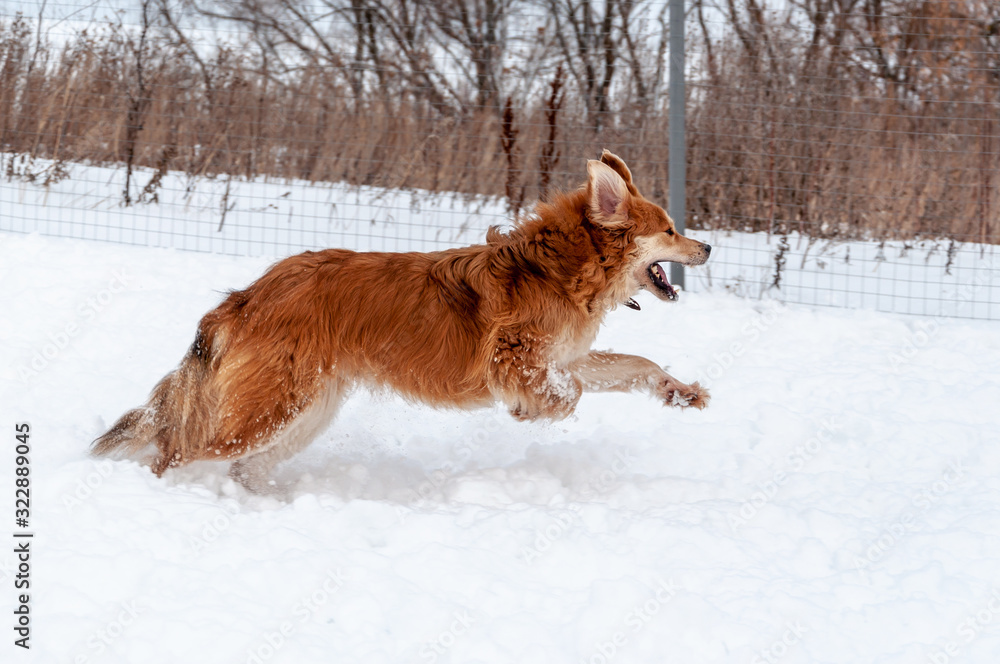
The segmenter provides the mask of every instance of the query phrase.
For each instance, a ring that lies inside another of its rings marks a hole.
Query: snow
[[[0,234],[1,400],[10,443],[15,421],[32,424],[33,632],[31,651],[10,658],[30,662],[492,662],[503,663],[698,662],[987,662],[1000,652],[1000,345],[997,323],[793,305],[740,297],[725,290],[686,292],[673,304],[640,293],[641,313],[624,308],[611,313],[595,347],[648,356],[681,380],[711,386],[713,400],[705,411],[665,408],[644,395],[586,394],[572,419],[552,424],[519,424],[500,409],[437,411],[387,395],[356,394],[312,447],[277,470],[277,496],[250,496],[226,477],[226,465],[202,462],[156,477],[137,462],[90,459],[87,444],[126,409],[140,404],[191,343],[196,322],[228,289],[244,287],[271,261],[8,232]],[[103,208],[65,202],[29,210],[72,231]],[[0,555],[0,610],[12,616],[14,555],[8,545]],[[10,444],[0,462],[0,476],[14,478]],[[726,240],[720,236],[712,259],[726,256]]]

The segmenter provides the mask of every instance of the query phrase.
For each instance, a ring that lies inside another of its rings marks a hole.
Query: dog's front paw
[[[673,379],[668,379],[663,384],[660,391],[664,399],[664,405],[685,408],[693,407],[699,409],[704,409],[710,400],[710,394],[706,388],[702,388],[698,382],[688,385],[679,382]]]
[[[520,402],[509,408],[510,415],[517,420],[524,422],[542,420],[552,420],[557,421],[569,417],[574,412],[575,403],[557,400],[548,402]]]
[[[510,415],[515,419],[522,422],[532,421],[539,418],[540,414],[536,411],[529,411],[527,405],[521,403],[517,403],[509,408]]]
[[[562,420],[573,414],[580,394],[576,393],[570,398],[548,394],[541,396],[533,394],[525,395],[509,406],[509,413],[516,419],[520,421],[551,420],[555,421]]]

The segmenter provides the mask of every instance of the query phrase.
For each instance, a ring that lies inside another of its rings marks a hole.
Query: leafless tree
[[[153,29],[156,18],[156,11],[152,0],[141,0],[139,33],[137,41],[129,42],[134,79],[127,89],[128,100],[128,108],[123,145],[126,176],[123,192],[123,201],[126,206],[132,204],[131,183],[135,161],[136,140],[143,127],[144,117],[151,101],[150,92],[151,79],[157,75],[158,62],[162,62],[163,54],[155,55],[150,47],[150,34]]]
[[[460,49],[460,53],[452,53],[454,61],[467,80],[472,82],[476,96],[476,106],[498,114],[500,109],[499,94],[500,67],[506,42],[506,15],[513,0],[441,0],[437,2],[430,0],[429,4],[434,9],[429,13],[437,29],[435,40],[441,48],[449,52],[456,48]],[[471,62],[471,68],[464,63]]]
[[[610,0],[547,0],[547,8],[554,24],[555,40],[567,69],[575,82],[589,122],[595,131],[600,131],[607,121],[609,113],[609,94],[614,77],[619,54],[616,17],[618,1]]]
[[[620,37],[624,59],[628,67],[635,96],[635,105],[639,112],[639,123],[644,126],[658,98],[664,79],[664,68],[666,51],[669,41],[669,25],[667,19],[669,4],[664,2],[657,8],[653,4],[631,0],[617,0],[616,9],[621,18]],[[652,15],[654,7],[656,12]]]

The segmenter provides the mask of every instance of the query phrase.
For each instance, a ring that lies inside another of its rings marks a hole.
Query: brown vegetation
[[[801,26],[769,20],[756,0],[746,0],[741,11],[729,0],[727,22],[737,38],[703,48],[696,98],[689,106],[688,208],[702,223],[771,231],[795,230],[826,237],[923,237],[947,235],[963,241],[1000,242],[1000,142],[994,138],[1000,128],[1000,5],[986,0],[796,0]]]
[[[517,197],[513,209],[553,188],[573,187],[578,164],[608,147],[627,157],[641,175],[638,185],[657,201],[666,201],[667,141],[664,52],[668,30],[662,3],[625,1],[405,0],[329,0],[334,10],[324,23],[298,2],[200,4],[197,17],[192,7],[142,0],[142,26],[95,26],[56,45],[24,17],[0,22],[0,150],[38,159],[124,165],[130,174],[124,204],[155,200],[157,183],[131,177],[131,164],[197,176],[276,177]],[[689,226],[805,233],[829,238],[948,236],[964,241],[1000,241],[1000,6],[987,0],[794,0],[786,14],[769,13],[759,0],[726,0],[712,6],[696,0],[689,29],[688,190]],[[230,29],[228,42],[198,43],[189,27],[195,18]]]

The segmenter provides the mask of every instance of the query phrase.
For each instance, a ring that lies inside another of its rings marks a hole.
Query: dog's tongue
[[[677,294],[676,291],[670,283],[668,279],[665,271],[659,263],[653,265],[651,269],[654,273],[654,275],[659,281],[667,292],[669,298],[673,300],[677,298]]]

